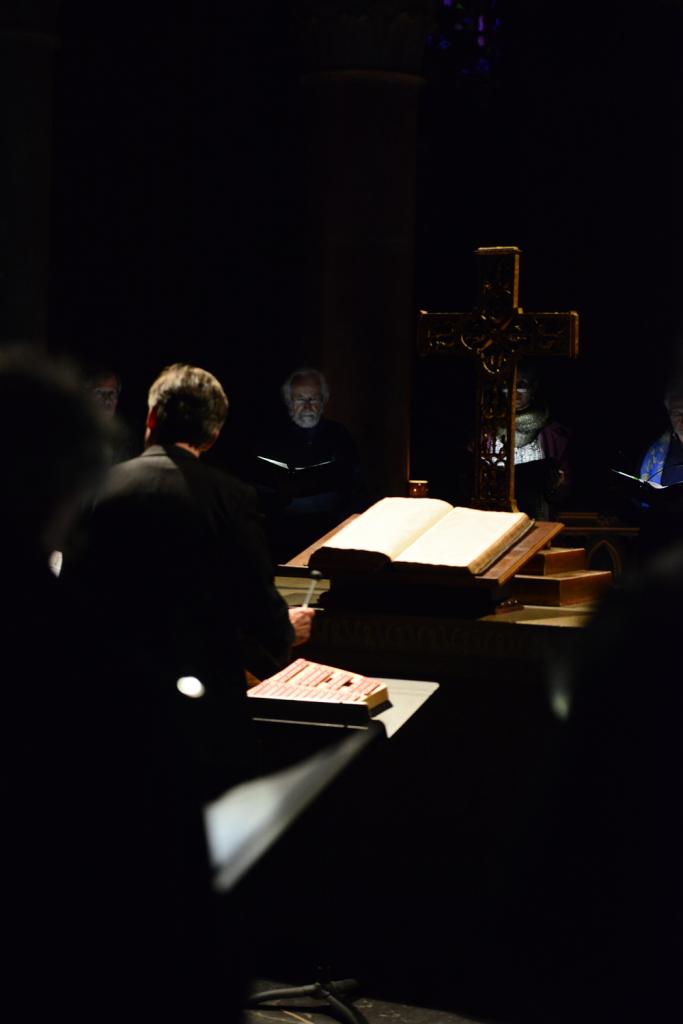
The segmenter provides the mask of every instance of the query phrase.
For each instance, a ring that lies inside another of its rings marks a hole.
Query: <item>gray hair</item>
[[[148,395],[148,409],[156,408],[157,420],[153,433],[155,443],[166,444],[181,442],[200,445],[210,441],[222,428],[227,415],[228,401],[222,386],[215,376],[204,369],[188,364],[175,363],[165,368],[151,385]]]
[[[288,408],[291,406],[292,398],[291,398],[293,382],[298,378],[305,377],[314,377],[318,380],[324,404],[329,398],[329,388],[325,377],[321,371],[311,367],[304,366],[293,371],[282,385],[281,392],[285,403]]]

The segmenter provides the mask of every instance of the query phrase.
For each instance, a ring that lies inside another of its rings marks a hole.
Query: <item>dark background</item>
[[[551,5],[526,0],[497,6],[501,22],[489,76],[450,74],[448,51],[428,50],[419,165],[417,303],[427,309],[466,309],[473,304],[476,287],[474,250],[478,245],[515,244],[521,248],[520,301],[525,310],[578,310],[580,314],[580,359],[575,363],[552,360],[545,373],[552,414],[572,429],[578,480],[573,504],[589,508],[609,500],[609,466],[636,472],[644,449],[667,425],[660,397],[680,332],[680,256],[678,250],[681,210],[677,168],[681,161],[681,11],[664,4],[623,6],[606,0],[590,5]],[[421,368],[421,408],[428,438],[449,430],[442,415],[458,369],[439,364]]]
[[[119,3],[114,10],[80,0],[66,0],[62,8],[55,97],[50,345],[87,361],[110,360],[123,376],[122,413],[139,429],[148,385],[160,367],[178,359],[198,362],[221,377],[233,405],[222,458],[278,408],[278,385],[302,357],[307,310],[314,303],[308,270],[306,177],[308,128],[300,99],[300,75],[308,69],[299,49],[291,6],[274,2],[230,5],[200,0],[191,6]],[[678,328],[681,206],[679,191],[681,10],[660,1],[629,14],[611,0],[584,7],[506,0],[435,5],[434,27],[426,44],[418,137],[415,308],[466,310],[476,303],[475,247],[515,243],[523,250],[519,300],[526,310],[578,310],[581,317],[581,358],[548,367],[547,388],[554,415],[573,429],[580,475],[574,504],[591,507],[599,500],[610,464],[633,470],[641,453],[665,425],[660,394]],[[414,440],[412,476],[426,476],[445,459],[464,398],[459,369],[416,360],[413,404]],[[484,46],[479,46],[476,21],[485,15]]]

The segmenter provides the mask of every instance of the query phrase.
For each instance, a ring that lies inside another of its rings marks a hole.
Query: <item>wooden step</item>
[[[613,574],[609,571],[586,570],[557,573],[552,575],[537,575],[517,574],[512,581],[512,596],[524,604],[561,607],[568,605],[596,601],[609,589],[612,583]]]
[[[580,547],[574,548],[566,548],[549,546],[538,552],[524,565],[524,573],[530,575],[546,575],[580,570],[585,569],[585,548]]]

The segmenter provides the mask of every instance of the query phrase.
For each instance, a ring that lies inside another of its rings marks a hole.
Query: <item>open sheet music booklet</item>
[[[334,464],[334,460],[330,459],[318,463],[314,463],[302,466],[290,465],[289,463],[264,456],[259,455],[255,457],[260,463],[264,463],[271,467],[293,473],[306,472],[322,468],[322,467],[329,466]]]
[[[673,497],[677,500],[683,496],[683,483],[679,482],[668,485],[664,485],[653,480],[643,479],[619,470],[612,469],[611,472],[617,476],[624,487],[631,496],[645,500],[669,500]]]
[[[485,571],[532,527],[532,520],[524,513],[489,511],[453,506],[441,499],[388,497],[379,501],[338,532],[311,556],[308,567],[330,574],[337,572],[372,572],[391,564],[396,571],[432,568],[469,576],[477,575]]]

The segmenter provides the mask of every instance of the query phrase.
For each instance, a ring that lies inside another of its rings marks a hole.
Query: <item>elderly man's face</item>
[[[324,402],[319,380],[315,377],[305,376],[293,379],[291,390],[291,400],[289,406],[289,414],[296,425],[303,428],[311,428],[317,425],[323,412]]]
[[[677,434],[680,439],[683,439],[683,392],[676,392],[667,395],[665,403],[673,431]]]
[[[113,417],[116,411],[119,397],[119,386],[117,378],[114,375],[96,378],[89,387],[95,401],[105,414]]]

